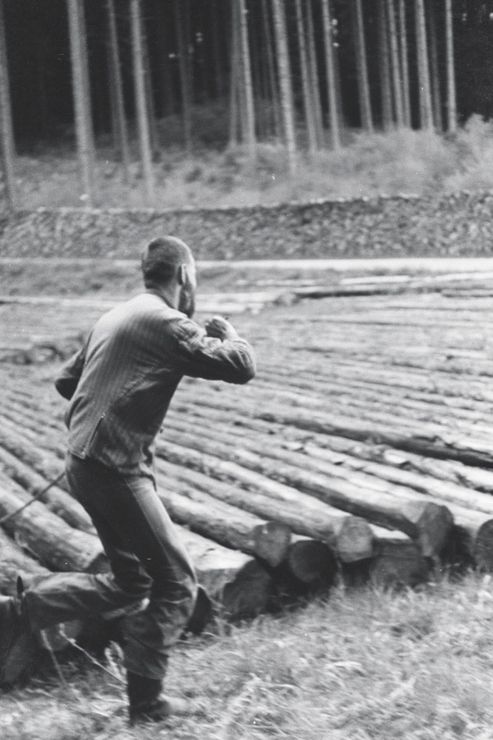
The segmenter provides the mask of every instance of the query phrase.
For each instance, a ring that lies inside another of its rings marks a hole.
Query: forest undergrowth
[[[136,142],[134,140],[128,183],[124,183],[121,165],[107,136],[99,139],[96,167],[95,207],[139,208],[153,205],[158,208],[240,206],[320,199],[355,198],[383,195],[422,195],[493,188],[493,123],[474,116],[454,135],[445,135],[430,131],[399,130],[383,133],[346,132],[345,146],[337,152],[326,148],[312,156],[300,152],[297,170],[294,176],[289,176],[285,149],[275,141],[259,143],[256,162],[253,166],[241,145],[225,147],[218,144],[220,111],[198,109],[195,120],[199,144],[194,152],[186,155],[180,145],[180,120],[173,116],[158,123],[159,144],[155,153],[156,201],[151,205],[145,198]],[[75,148],[65,134],[57,144],[24,151],[18,158],[17,184],[21,208],[83,206],[87,198],[80,189]]]

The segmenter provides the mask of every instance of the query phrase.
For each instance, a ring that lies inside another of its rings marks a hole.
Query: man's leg
[[[93,613],[104,614],[136,603],[144,596],[150,597],[146,610],[124,620],[125,645],[124,652],[129,681],[129,698],[136,717],[152,704],[155,710],[152,718],[159,719],[176,708],[158,701],[162,678],[165,674],[169,650],[179,637],[192,613],[197,589],[193,568],[164,507],[158,497],[151,479],[139,476],[126,478],[98,463],[69,457],[67,472],[72,491],[89,512],[101,537],[112,567],[112,574],[99,575],[64,573],[50,576],[25,594],[25,603],[32,627],[38,629],[62,621],[66,621]]]
[[[67,460],[67,473],[74,496],[80,499],[93,519],[110,562],[112,572],[98,575],[83,573],[57,573],[41,579],[35,578],[25,593],[19,578],[18,597],[0,597],[0,687],[7,687],[21,678],[31,661],[36,642],[34,633],[55,624],[94,615],[101,615],[108,618],[120,616],[141,606],[150,593],[152,582],[136,555],[130,552],[126,542],[92,503],[104,500],[109,488],[115,485],[114,474],[90,463],[84,463],[69,456]]]
[[[110,564],[111,572],[102,574],[78,573],[57,573],[35,581],[35,585],[27,590],[24,597],[25,606],[32,630],[39,630],[58,623],[98,615],[109,618],[114,617],[136,608],[149,595],[152,581],[138,558],[132,551],[127,537],[119,532],[112,520],[111,507],[105,502],[117,499],[117,506],[125,506],[125,487],[120,497],[121,478],[113,471],[93,461],[83,461],[68,455],[67,460],[67,476],[72,493],[87,510],[97,531]]]

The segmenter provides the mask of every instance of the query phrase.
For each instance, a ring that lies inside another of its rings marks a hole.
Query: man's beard
[[[183,313],[189,318],[193,317],[195,310],[195,290],[188,285],[183,287],[180,295],[178,309]]]

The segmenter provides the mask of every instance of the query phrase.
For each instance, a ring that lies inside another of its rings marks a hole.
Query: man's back
[[[253,359],[249,345],[241,339],[225,342],[206,336],[204,330],[180,312],[170,307],[154,292],[148,291],[105,313],[95,325],[84,348],[65,369],[56,385],[64,396],[63,385],[70,377],[75,385],[67,417],[69,432],[69,451],[83,459],[88,457],[124,471],[147,469],[152,457],[151,444],[162,423],[172,397],[183,374],[240,383],[250,380],[254,372]]]

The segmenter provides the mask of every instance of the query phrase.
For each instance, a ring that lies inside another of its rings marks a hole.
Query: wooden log
[[[429,573],[429,566],[415,542],[403,533],[397,530],[389,530],[376,526],[372,526],[376,543],[375,554],[369,565],[369,577],[371,582],[380,587],[387,588],[391,587],[414,586],[427,580]]]
[[[462,550],[467,556],[470,562],[477,562],[482,569],[491,569],[490,554],[487,545],[489,526],[488,518],[478,519],[473,517],[474,521],[470,522],[466,512],[462,511],[466,506],[493,515],[493,500],[490,496],[465,489],[457,485],[436,481],[429,476],[420,476],[404,471],[390,469],[386,466],[360,460],[345,454],[320,449],[309,442],[303,445],[303,451],[314,454],[322,460],[322,466],[315,466],[315,470],[335,477],[344,475],[346,471],[341,466],[341,462],[357,471],[372,474],[360,476],[349,475],[355,481],[366,487],[370,486],[385,493],[413,498],[413,491],[430,496],[435,504],[446,503],[457,521],[454,530],[454,538],[462,542]],[[285,462],[296,461],[299,467],[310,463],[292,451],[280,451],[270,447],[270,455]],[[395,537],[393,542],[385,542],[385,550],[391,553],[403,544],[401,540],[396,545]],[[413,549],[406,546],[410,554],[405,556],[404,562],[408,562]],[[387,486],[386,480],[398,485]],[[260,442],[256,441],[248,445],[254,447]],[[443,547],[450,547],[446,540]],[[420,567],[413,566],[420,573]]]
[[[51,572],[27,554],[11,539],[0,529],[0,593],[8,595],[15,595],[17,590],[16,585],[18,576],[21,576],[26,588],[46,576]],[[55,651],[59,651],[67,647],[67,636],[74,640],[82,630],[83,624],[78,619],[40,631],[36,636],[39,646]]]
[[[177,528],[196,570],[199,581],[212,599],[217,610],[225,617],[231,619],[242,619],[256,616],[265,610],[272,591],[272,578],[258,560],[236,550],[228,549],[182,527]]]
[[[26,425],[22,419],[12,420],[3,409],[0,418],[0,445],[47,477],[54,477],[63,469],[60,458],[54,451],[54,443],[46,433]],[[45,415],[41,413],[41,418]]]
[[[424,420],[401,418],[397,422],[395,416],[377,410],[353,406],[333,408],[330,414],[321,413],[318,409],[320,402],[312,403],[318,407],[312,409],[284,407],[281,401],[271,395],[262,405],[263,411],[256,413],[256,408],[244,403],[236,409],[247,417],[252,416],[283,426],[293,426],[306,430],[365,440],[372,439],[381,443],[439,458],[452,458],[466,463],[493,467],[493,444],[484,430],[472,432],[468,435],[447,429],[443,425]],[[228,412],[230,406],[227,400],[197,399],[193,396],[192,403],[214,409],[221,408]]]
[[[468,555],[471,563],[475,565],[482,571],[493,572],[493,515],[464,508],[459,506],[451,505],[450,509],[454,518],[454,527],[451,534],[452,542],[448,545],[459,559],[468,562],[464,555]]]
[[[290,545],[286,561],[289,571],[296,580],[312,588],[329,587],[333,585],[337,572],[337,561],[333,552],[325,543],[305,537],[297,537]]]
[[[435,503],[445,502],[454,519],[454,525],[450,535],[460,541],[462,550],[467,553],[471,561],[483,570],[491,571],[493,567],[493,548],[491,541],[493,530],[493,499],[489,495],[466,489],[451,483],[444,483],[425,476],[417,476],[407,471],[391,471],[392,491],[399,496],[408,496],[408,489],[403,486],[413,486],[417,496],[426,495]],[[375,490],[387,491],[386,476],[390,475],[386,466],[364,462],[363,469],[372,473]],[[370,477],[361,474],[357,479],[366,483]]]
[[[107,567],[107,562],[98,538],[88,533],[73,528],[39,502],[35,502],[2,525],[4,529],[19,544],[26,548],[43,565],[56,571],[82,571],[97,572]],[[32,497],[0,470],[0,518],[14,513]]]
[[[22,429],[28,429],[38,433],[41,439],[46,435],[50,438],[55,438],[60,439],[63,435],[65,431],[61,421],[55,419],[49,414],[49,409],[42,405],[37,404],[29,407],[22,403],[16,398],[7,398],[2,406],[2,415],[10,420],[10,422],[22,427]]]
[[[270,449],[268,454],[277,456],[274,460],[248,450],[220,445],[216,438],[213,442],[187,434],[178,434],[175,430],[172,437],[183,446],[189,446],[209,455],[221,455],[221,461],[210,461],[209,465],[213,469],[219,465],[223,468],[227,463],[222,461],[232,460],[238,464],[234,471],[237,476],[243,475],[243,481],[249,477],[241,473],[241,468],[246,468],[255,473],[267,476],[274,481],[279,481],[298,490],[315,496],[325,503],[365,518],[374,523],[403,531],[418,542],[425,556],[433,557],[439,554],[446,541],[452,526],[452,517],[446,507],[416,496],[416,500],[409,499],[401,501],[395,496],[355,485],[348,481],[311,472],[306,470],[306,460],[301,460],[293,453],[289,453],[292,458],[296,458],[299,466],[285,461],[284,456],[278,450]]]
[[[436,430],[428,435],[421,433],[412,433],[404,428],[400,431],[391,430],[382,423],[377,424],[368,421],[332,415],[306,412],[300,410],[276,411],[266,410],[260,411],[258,415],[261,419],[323,434],[347,437],[351,439],[374,442],[432,457],[458,460],[466,464],[481,466],[493,469],[493,445],[484,441],[478,443],[459,435]]]
[[[343,381],[337,382],[332,378],[325,381],[315,380],[304,382],[300,381],[296,387],[296,380],[292,378],[293,390],[284,383],[280,394],[279,379],[270,377],[263,381],[256,378],[256,387],[257,391],[274,393],[289,405],[318,406],[322,394],[334,409],[349,406],[366,410],[373,408],[391,413],[396,404],[414,418],[426,417],[435,423],[449,425],[451,420],[474,424],[474,432],[480,431],[478,424],[482,419],[482,426],[489,424],[488,405],[474,404],[474,408],[464,405],[447,405],[447,415],[442,414],[446,399],[438,394],[411,393],[403,389],[396,389],[388,386],[382,391],[369,388],[362,383],[358,384]]]
[[[324,462],[337,460],[337,466],[369,474],[381,481],[387,481],[400,487],[404,487],[429,496],[435,500],[439,499],[445,503],[466,507],[493,514],[493,499],[490,495],[476,491],[449,481],[438,480],[429,475],[415,473],[411,471],[394,468],[379,463],[357,459],[345,454],[335,453],[320,448],[308,442],[304,447],[304,451],[309,455]]]
[[[94,528],[91,519],[80,503],[73,498],[64,490],[57,485],[53,485],[43,494],[42,499],[48,509],[74,527],[89,533],[94,533]],[[33,496],[44,490],[53,479],[48,480],[40,475],[10,452],[4,448],[0,446],[0,461],[4,474],[14,480]],[[58,468],[57,473],[62,472]]]
[[[169,514],[174,521],[187,526],[192,530],[220,544],[261,558],[274,568],[286,558],[291,539],[291,532],[288,526],[277,522],[267,522],[252,514],[220,501],[202,491],[195,490],[187,484],[171,478],[169,471],[158,461],[157,466],[159,487],[158,492]]]
[[[10,595],[16,594],[16,582],[19,575],[23,576],[27,581],[32,576],[39,576],[48,575],[50,571],[34,559],[27,554],[0,528],[0,593]]]
[[[190,448],[158,440],[157,447],[158,454],[169,463],[175,464],[171,469],[177,478],[181,478],[222,500],[271,519],[283,522],[296,532],[323,541],[335,550],[339,557],[346,562],[369,558],[373,551],[373,536],[369,527],[363,520],[321,503],[291,487],[284,485],[230,462],[211,455],[202,454]],[[248,493],[237,486],[248,487]],[[199,471],[205,475],[198,475],[195,471]]]
[[[379,454],[384,464],[396,467],[400,469],[404,468],[433,477],[442,481],[448,481],[489,494],[493,493],[493,471],[472,467],[456,461],[429,459],[423,456],[405,451],[382,449]],[[370,453],[365,453],[365,460],[368,454],[372,454],[370,449]]]

